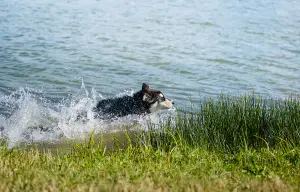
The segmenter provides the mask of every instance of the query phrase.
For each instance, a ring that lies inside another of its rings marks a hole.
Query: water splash
[[[163,119],[167,119],[172,113],[174,116],[174,110],[165,111],[144,116],[132,115],[112,120],[106,120],[94,119],[95,115],[93,109],[99,99],[104,99],[104,97],[93,89],[90,92],[85,86],[83,82],[82,85],[78,93],[57,103],[54,103],[44,97],[43,94],[37,94],[37,92],[28,88],[22,88],[7,96],[0,97],[0,103],[3,109],[3,115],[1,110],[0,113],[0,138],[7,138],[9,148],[13,147],[22,142],[29,144],[35,142],[45,141],[48,142],[59,142],[62,138],[75,139],[83,139],[92,132],[96,133],[103,132],[113,132],[117,130],[120,125],[134,126],[138,124],[138,127],[144,129],[148,129],[149,122],[156,124],[161,123]],[[133,95],[134,91],[125,91],[118,94],[117,97],[125,95]]]

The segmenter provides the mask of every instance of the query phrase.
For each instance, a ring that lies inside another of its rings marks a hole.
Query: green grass
[[[169,151],[159,150],[148,147],[129,146],[124,150],[117,150],[113,152],[108,152],[98,147],[92,147],[87,145],[74,147],[69,154],[54,155],[50,153],[42,153],[35,150],[24,152],[2,149],[0,153],[0,190],[23,191],[87,191],[112,190],[119,191],[123,189],[130,189],[136,191],[168,190],[177,191],[220,191],[245,190],[282,191],[299,190],[300,166],[300,149],[296,148],[288,150],[266,150],[268,149],[240,151],[238,154],[229,154],[195,148],[183,147],[185,148],[175,147]]]
[[[214,149],[229,152],[237,152],[241,149],[268,147],[279,148],[289,146],[299,146],[300,142],[300,101],[298,96],[290,97],[284,100],[264,99],[262,97],[253,95],[245,95],[237,98],[223,95],[216,99],[208,99],[193,107],[192,112],[183,112],[178,115],[174,126],[171,120],[163,125],[156,131],[157,127],[150,133],[146,133],[147,140],[151,142],[151,145],[167,148],[177,144],[190,146],[204,148],[209,150]]]
[[[0,191],[158,191],[300,191],[300,148],[299,144],[300,114],[300,103],[298,97],[291,97],[285,100],[264,99],[253,95],[236,98],[224,95],[215,100],[209,99],[204,101],[189,112],[180,112],[174,122],[172,118],[168,122],[155,125],[147,132],[139,131],[135,132],[125,131],[121,134],[99,135],[92,135],[87,142],[72,144],[70,148],[62,152],[58,149],[56,153],[45,152],[32,148],[26,149],[22,148],[8,149],[4,146],[0,148]]]

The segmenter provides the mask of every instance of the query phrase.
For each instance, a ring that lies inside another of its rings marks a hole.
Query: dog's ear
[[[149,89],[149,85],[147,83],[143,83],[142,86],[142,90],[146,90]]]

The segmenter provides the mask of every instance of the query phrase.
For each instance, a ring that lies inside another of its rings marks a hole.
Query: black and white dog
[[[159,110],[168,109],[172,108],[174,102],[166,98],[165,97],[162,92],[154,89],[150,88],[148,84],[144,83],[142,85],[142,90],[139,91],[133,94],[133,96],[126,96],[118,98],[108,99],[103,100],[99,101],[94,109],[93,109],[97,116],[101,118],[121,117],[132,114],[136,114],[140,115],[143,114],[152,113]]]

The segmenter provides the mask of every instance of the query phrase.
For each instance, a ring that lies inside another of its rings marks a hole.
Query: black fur
[[[99,101],[94,110],[99,118],[103,118],[120,117],[125,116],[131,114],[136,114],[140,115],[143,114],[150,113],[150,109],[151,105],[155,103],[157,101],[164,101],[165,99],[164,97],[158,96],[162,93],[160,91],[153,89],[150,88],[148,84],[144,83],[142,85],[142,90],[133,94],[133,96],[126,96],[118,98],[108,99],[103,100]]]
[[[139,91],[132,96],[125,96],[120,98],[108,99],[103,100],[99,101],[95,109],[93,110],[96,112],[101,116],[115,116],[120,117],[125,116],[131,114],[137,114],[150,113],[149,109],[151,104],[147,104],[149,103],[143,101],[143,91]]]

